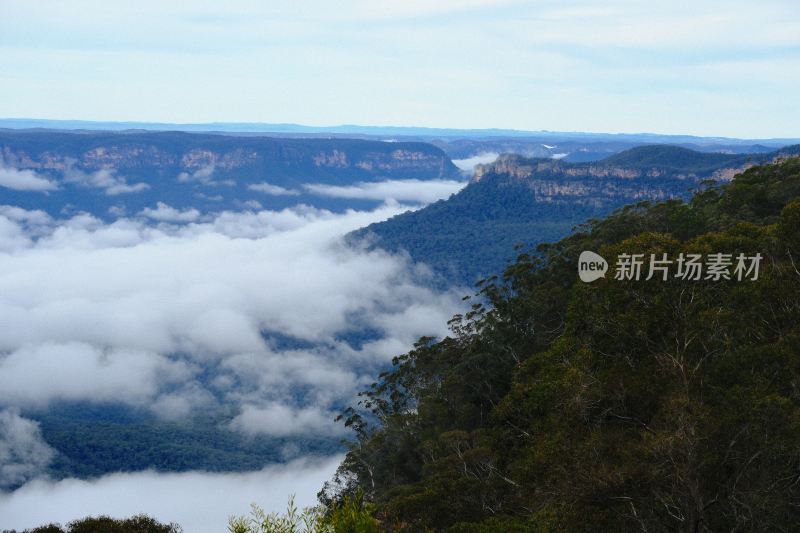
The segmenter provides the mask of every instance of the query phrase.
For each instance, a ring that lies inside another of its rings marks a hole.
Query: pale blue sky
[[[289,122],[316,125],[353,124],[480,128],[492,127],[536,130],[681,133],[746,137],[800,137],[800,4],[797,0],[549,1],[467,0],[210,1],[126,0],[0,0],[0,117],[181,122]]]

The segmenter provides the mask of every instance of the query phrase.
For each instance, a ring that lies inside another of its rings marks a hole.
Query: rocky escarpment
[[[691,183],[699,182],[702,177],[690,172],[673,172],[663,167],[643,168],[598,164],[572,164],[550,159],[529,159],[515,155],[507,154],[499,157],[494,164],[478,166],[471,183],[487,189],[514,189],[534,203],[578,205],[587,205],[599,208],[647,200],[657,201],[685,195]]]
[[[729,180],[735,175],[755,165],[773,162],[783,158],[797,156],[800,152],[800,146],[790,146],[775,152],[751,154],[704,153],[670,145],[654,145],[634,148],[596,162],[572,163],[556,159],[528,158],[514,154],[502,154],[494,163],[476,166],[473,181],[479,181],[488,175],[497,175],[519,180],[561,180],[569,178],[590,179],[636,179],[663,178],[694,181],[709,179],[720,180]]]
[[[472,181],[479,181],[487,175],[499,175],[518,180],[576,178],[586,179],[595,178],[630,179],[653,178],[670,178],[686,180],[709,179],[717,175],[723,176],[728,169],[743,169],[753,164],[745,161],[738,161],[738,157],[732,160],[729,167],[709,169],[674,169],[660,165],[630,165],[604,161],[589,163],[570,163],[553,159],[530,159],[514,154],[502,154],[494,163],[477,166]]]
[[[362,183],[401,180],[463,179],[460,172],[441,149],[423,142],[384,142],[375,140],[310,138],[280,138],[175,132],[101,132],[0,130],[0,170],[5,176],[0,182],[0,204],[47,211],[54,217],[84,212],[108,219],[124,216],[138,216],[163,204],[168,209],[205,213],[266,209],[279,210],[300,204],[336,211],[358,208],[369,209],[380,203],[382,199],[358,194]],[[341,195],[341,187],[355,188],[351,196]]]
[[[224,179],[229,178],[247,182],[267,179],[272,183],[283,186],[297,185],[299,180],[336,184],[397,178],[431,179],[457,177],[458,170],[441,150],[429,144],[416,142],[388,142],[348,139],[294,139],[234,136],[172,132],[108,133],[89,133],[0,130],[0,155],[5,166],[42,172],[57,179],[60,174],[72,169],[89,173],[104,169],[135,178],[159,176],[167,177],[202,171]]]
[[[515,186],[529,191],[533,202],[578,202],[601,206],[615,204],[621,199],[631,202],[645,199],[654,200],[685,196],[690,188],[699,185],[703,180],[729,181],[736,175],[755,165],[797,155],[800,151],[799,147],[789,147],[774,153],[738,155],[697,152],[674,146],[656,145],[635,148],[597,162],[573,163],[552,159],[528,158],[513,154],[502,154],[494,163],[478,166],[472,179],[473,183],[491,180],[499,187]]]
[[[472,181],[479,181],[487,175],[500,175],[521,181],[533,179],[586,178],[610,178],[621,179],[654,178],[670,176],[681,179],[693,179],[698,177],[692,173],[671,173],[666,169],[658,167],[646,168],[633,168],[624,166],[595,163],[573,164],[553,159],[530,159],[514,154],[502,154],[494,163],[477,166]]]

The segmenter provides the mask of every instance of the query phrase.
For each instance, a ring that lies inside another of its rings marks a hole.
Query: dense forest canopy
[[[357,436],[335,479],[319,494],[324,503],[363,491],[385,529],[415,531],[793,531],[800,519],[800,158],[749,169],[728,185],[700,190],[688,203],[678,200],[625,207],[603,220],[589,222],[568,238],[521,256],[501,277],[483,281],[470,312],[451,321],[452,335],[443,339],[421,339],[412,350],[399,358],[342,418]],[[577,258],[586,249],[612,259],[623,253],[664,254],[760,253],[763,257],[758,280],[617,280],[609,275],[590,284],[577,281]]]
[[[589,219],[606,217],[616,209],[645,200],[686,199],[707,180],[725,180],[750,166],[800,154],[800,146],[791,146],[766,154],[737,154],[703,153],[676,146],[652,145],[630,149],[600,161],[575,163],[551,159],[529,158],[513,154],[503,154],[494,163],[480,166],[476,177],[462,190],[448,199],[433,203],[417,211],[406,212],[351,233],[349,238],[358,240],[366,237],[377,246],[393,251],[404,250],[415,260],[425,263],[440,275],[444,286],[471,286],[478,280],[499,272],[515,257],[514,244],[529,247],[563,238],[577,225]]]

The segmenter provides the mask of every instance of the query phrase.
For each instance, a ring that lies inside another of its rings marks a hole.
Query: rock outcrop
[[[431,179],[457,177],[460,173],[442,150],[430,144],[418,142],[388,142],[348,139],[296,139],[169,132],[122,133],[90,133],[2,130],[0,134],[0,153],[4,165],[43,172],[57,179],[59,174],[72,168],[84,172],[111,169],[121,174],[138,178],[177,175],[182,172],[192,173],[205,168],[213,168],[216,175],[247,182],[267,179],[281,186],[297,185],[299,181],[337,184],[397,178]]]

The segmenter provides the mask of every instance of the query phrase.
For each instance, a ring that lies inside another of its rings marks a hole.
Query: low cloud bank
[[[206,184],[210,183],[212,181],[215,168],[214,165],[207,165],[201,167],[192,173],[186,172],[181,172],[178,176],[178,181],[184,183],[195,181]]]
[[[457,167],[466,173],[470,174],[474,171],[474,167],[479,164],[488,164],[494,162],[500,154],[493,152],[483,152],[464,159],[456,159],[452,161]]]
[[[79,518],[104,514],[119,518],[145,513],[163,522],[178,522],[187,533],[218,533],[226,530],[228,516],[247,514],[251,503],[257,503],[268,511],[284,511],[289,494],[296,494],[296,503],[300,508],[316,504],[316,494],[324,482],[331,477],[341,459],[337,456],[320,459],[306,459],[267,468],[257,472],[220,474],[199,472],[168,474],[149,472],[109,475],[92,481],[69,479],[56,482],[45,480],[32,481],[12,493],[0,493],[0,513],[3,528],[25,529],[52,522],[66,523]]]
[[[157,202],[156,208],[146,208],[141,211],[141,215],[154,220],[164,222],[193,222],[199,219],[201,214],[197,209],[192,208],[181,211],[162,202]]]
[[[136,218],[121,218],[109,224],[85,214],[57,221],[42,212],[0,206],[0,346],[0,408],[41,408],[61,401],[116,402],[148,409],[162,418],[176,419],[219,407],[234,408],[229,429],[246,434],[280,436],[336,435],[340,428],[332,422],[333,414],[369,383],[390,358],[408,349],[420,335],[445,335],[447,320],[459,309],[461,292],[440,292],[428,287],[425,269],[414,266],[403,256],[345,246],[341,238],[349,231],[400,213],[402,206],[386,206],[371,212],[334,213],[305,206],[279,211],[227,212],[201,217],[193,211],[177,211],[164,203]]]
[[[314,194],[328,197],[384,201],[407,202],[418,204],[425,204],[446,198],[456,193],[466,186],[466,182],[449,180],[391,180],[380,182],[368,182],[347,186],[337,186],[321,184],[306,184],[303,188]]]
[[[45,192],[58,189],[58,184],[42,176],[31,170],[23,170],[8,166],[0,159],[0,186],[9,189],[21,191],[32,191]]]
[[[283,510],[288,494],[296,493],[299,506],[315,504],[315,495],[342,458],[306,459],[249,473],[216,474],[196,472],[168,474],[149,472],[110,475],[94,480],[49,480],[41,478],[55,453],[43,440],[36,422],[25,417],[25,411],[65,402],[120,403],[149,410],[158,417],[177,420],[206,412],[231,412],[222,427],[249,437],[309,438],[342,436],[343,427],[333,421],[334,415],[368,385],[393,356],[406,351],[420,335],[445,335],[447,320],[460,309],[462,291],[442,292],[429,287],[427,269],[412,264],[406,256],[346,246],[341,238],[350,231],[405,211],[404,206],[387,204],[371,212],[350,211],[340,214],[301,205],[279,211],[224,212],[199,216],[161,204],[148,211],[108,223],[85,213],[59,220],[42,211],[0,205],[0,391],[0,491],[25,484],[13,492],[0,493],[1,527],[22,529],[53,521],[64,523],[88,515],[108,514],[119,518],[143,512],[165,521],[179,522],[189,533],[224,532],[228,515],[247,513],[252,501],[274,511]]]
[[[55,451],[43,441],[38,423],[22,417],[17,409],[5,409],[0,412],[0,490],[11,487],[20,485],[40,475],[55,455]],[[0,511],[0,517],[5,515]]]
[[[150,188],[149,184],[142,182],[129,184],[124,176],[118,175],[116,169],[110,168],[103,168],[91,173],[82,171],[76,168],[71,164],[64,173],[64,181],[68,183],[73,183],[83,187],[99,189],[102,189],[107,196],[114,196],[139,192]]]
[[[295,189],[291,189],[264,182],[265,183],[250,184],[247,189],[273,196],[296,196],[301,194],[301,192]]]

